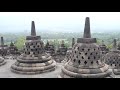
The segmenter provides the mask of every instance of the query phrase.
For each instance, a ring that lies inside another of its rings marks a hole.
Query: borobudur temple
[[[103,60],[100,59],[100,48],[98,44],[97,46],[96,39],[97,38],[91,38],[90,25],[89,17],[86,17],[85,24],[84,33],[83,38],[79,38],[77,39],[77,43],[75,44],[74,45],[72,49],[72,54],[69,61],[62,67],[60,75],[57,77],[62,78],[102,78],[109,77],[111,75],[111,71],[109,70],[109,66],[104,63]]]
[[[17,59],[17,60],[11,67],[11,71],[16,73],[25,74],[37,74],[45,72],[47,72],[55,70],[56,66],[56,63],[49,54],[45,53],[44,46],[44,45],[43,41],[42,41],[40,36],[36,36],[36,33],[34,21],[32,21],[31,30],[31,36],[28,36],[27,35],[24,49],[24,53],[20,55]]]

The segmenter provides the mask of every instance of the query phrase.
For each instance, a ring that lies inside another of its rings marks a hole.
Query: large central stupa
[[[74,45],[72,49],[72,54],[69,61],[64,65],[59,76],[57,77],[62,78],[102,78],[109,77],[111,73],[109,70],[109,66],[105,64],[101,59],[100,50],[101,52],[99,45],[97,45],[96,40],[96,38],[91,38],[90,26],[90,22],[89,17],[86,17],[84,32],[83,38],[79,38],[77,39],[77,43],[75,44]]]
[[[16,62],[11,66],[11,70],[16,73],[27,74],[36,74],[45,72],[50,71],[56,70],[55,69],[56,63],[49,54],[45,53],[44,46],[44,45],[43,41],[42,41],[40,36],[36,36],[36,33],[34,21],[32,21],[31,32],[31,36],[27,36],[26,39],[24,50],[24,53],[18,57]]]

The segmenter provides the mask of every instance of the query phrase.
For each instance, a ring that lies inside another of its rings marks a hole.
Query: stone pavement
[[[0,67],[0,78],[57,78],[57,77],[60,73],[61,69],[61,65],[62,67],[63,63],[57,63],[56,70],[55,71],[43,73],[34,75],[26,75],[18,74],[11,72],[10,68],[13,63],[15,63],[16,60],[8,59],[5,61],[8,62],[4,65]],[[115,75],[114,79],[115,78],[120,78],[120,75]],[[114,74],[113,75],[114,77]]]
[[[55,71],[43,73],[34,75],[28,75],[18,74],[11,72],[11,69],[10,71],[11,67],[10,69],[11,65],[14,63],[15,63],[16,60],[8,59],[5,61],[8,62],[4,65],[0,67],[0,78],[57,78],[61,70],[61,67],[63,63],[57,63],[56,70]]]

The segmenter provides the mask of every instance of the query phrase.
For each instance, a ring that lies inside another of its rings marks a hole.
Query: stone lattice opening
[[[80,66],[81,61],[79,59],[78,62]]]
[[[92,53],[89,54],[92,55]]]
[[[91,61],[91,64],[93,64],[93,61]]]
[[[75,53],[76,55],[76,50]]]
[[[90,59],[90,57],[87,58]]]
[[[75,62],[76,60],[77,59],[72,60]]]
[[[27,53],[30,54],[30,52]]]
[[[84,63],[86,66],[87,62],[87,61],[85,61]]]
[[[83,55],[82,58],[83,59],[84,59]]]
[[[100,64],[98,63],[100,62],[96,61],[97,64]]]
[[[75,57],[78,58],[78,56]]]

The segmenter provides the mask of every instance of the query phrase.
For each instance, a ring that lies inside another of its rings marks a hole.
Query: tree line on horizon
[[[65,42],[65,46],[67,47],[71,47],[72,43],[72,38],[75,38],[76,41],[78,37],[79,38],[83,36],[83,33],[37,33],[38,37],[40,35],[42,40],[43,40],[46,45],[47,39],[51,44],[55,45],[56,48],[60,46],[61,41],[64,40]],[[112,48],[113,39],[114,39],[116,38],[118,43],[119,41],[120,43],[120,32],[116,32],[112,33],[92,33],[92,37],[97,38],[97,43],[100,44],[102,43],[102,40],[104,40],[104,42],[110,50],[110,48]],[[26,37],[28,34],[26,36],[26,33],[20,34],[22,33],[16,34],[9,33],[5,34],[0,34],[0,38],[2,35],[4,38],[4,40],[5,44],[9,45],[11,41],[15,43],[15,45],[19,48],[17,49],[22,49],[25,42]]]

